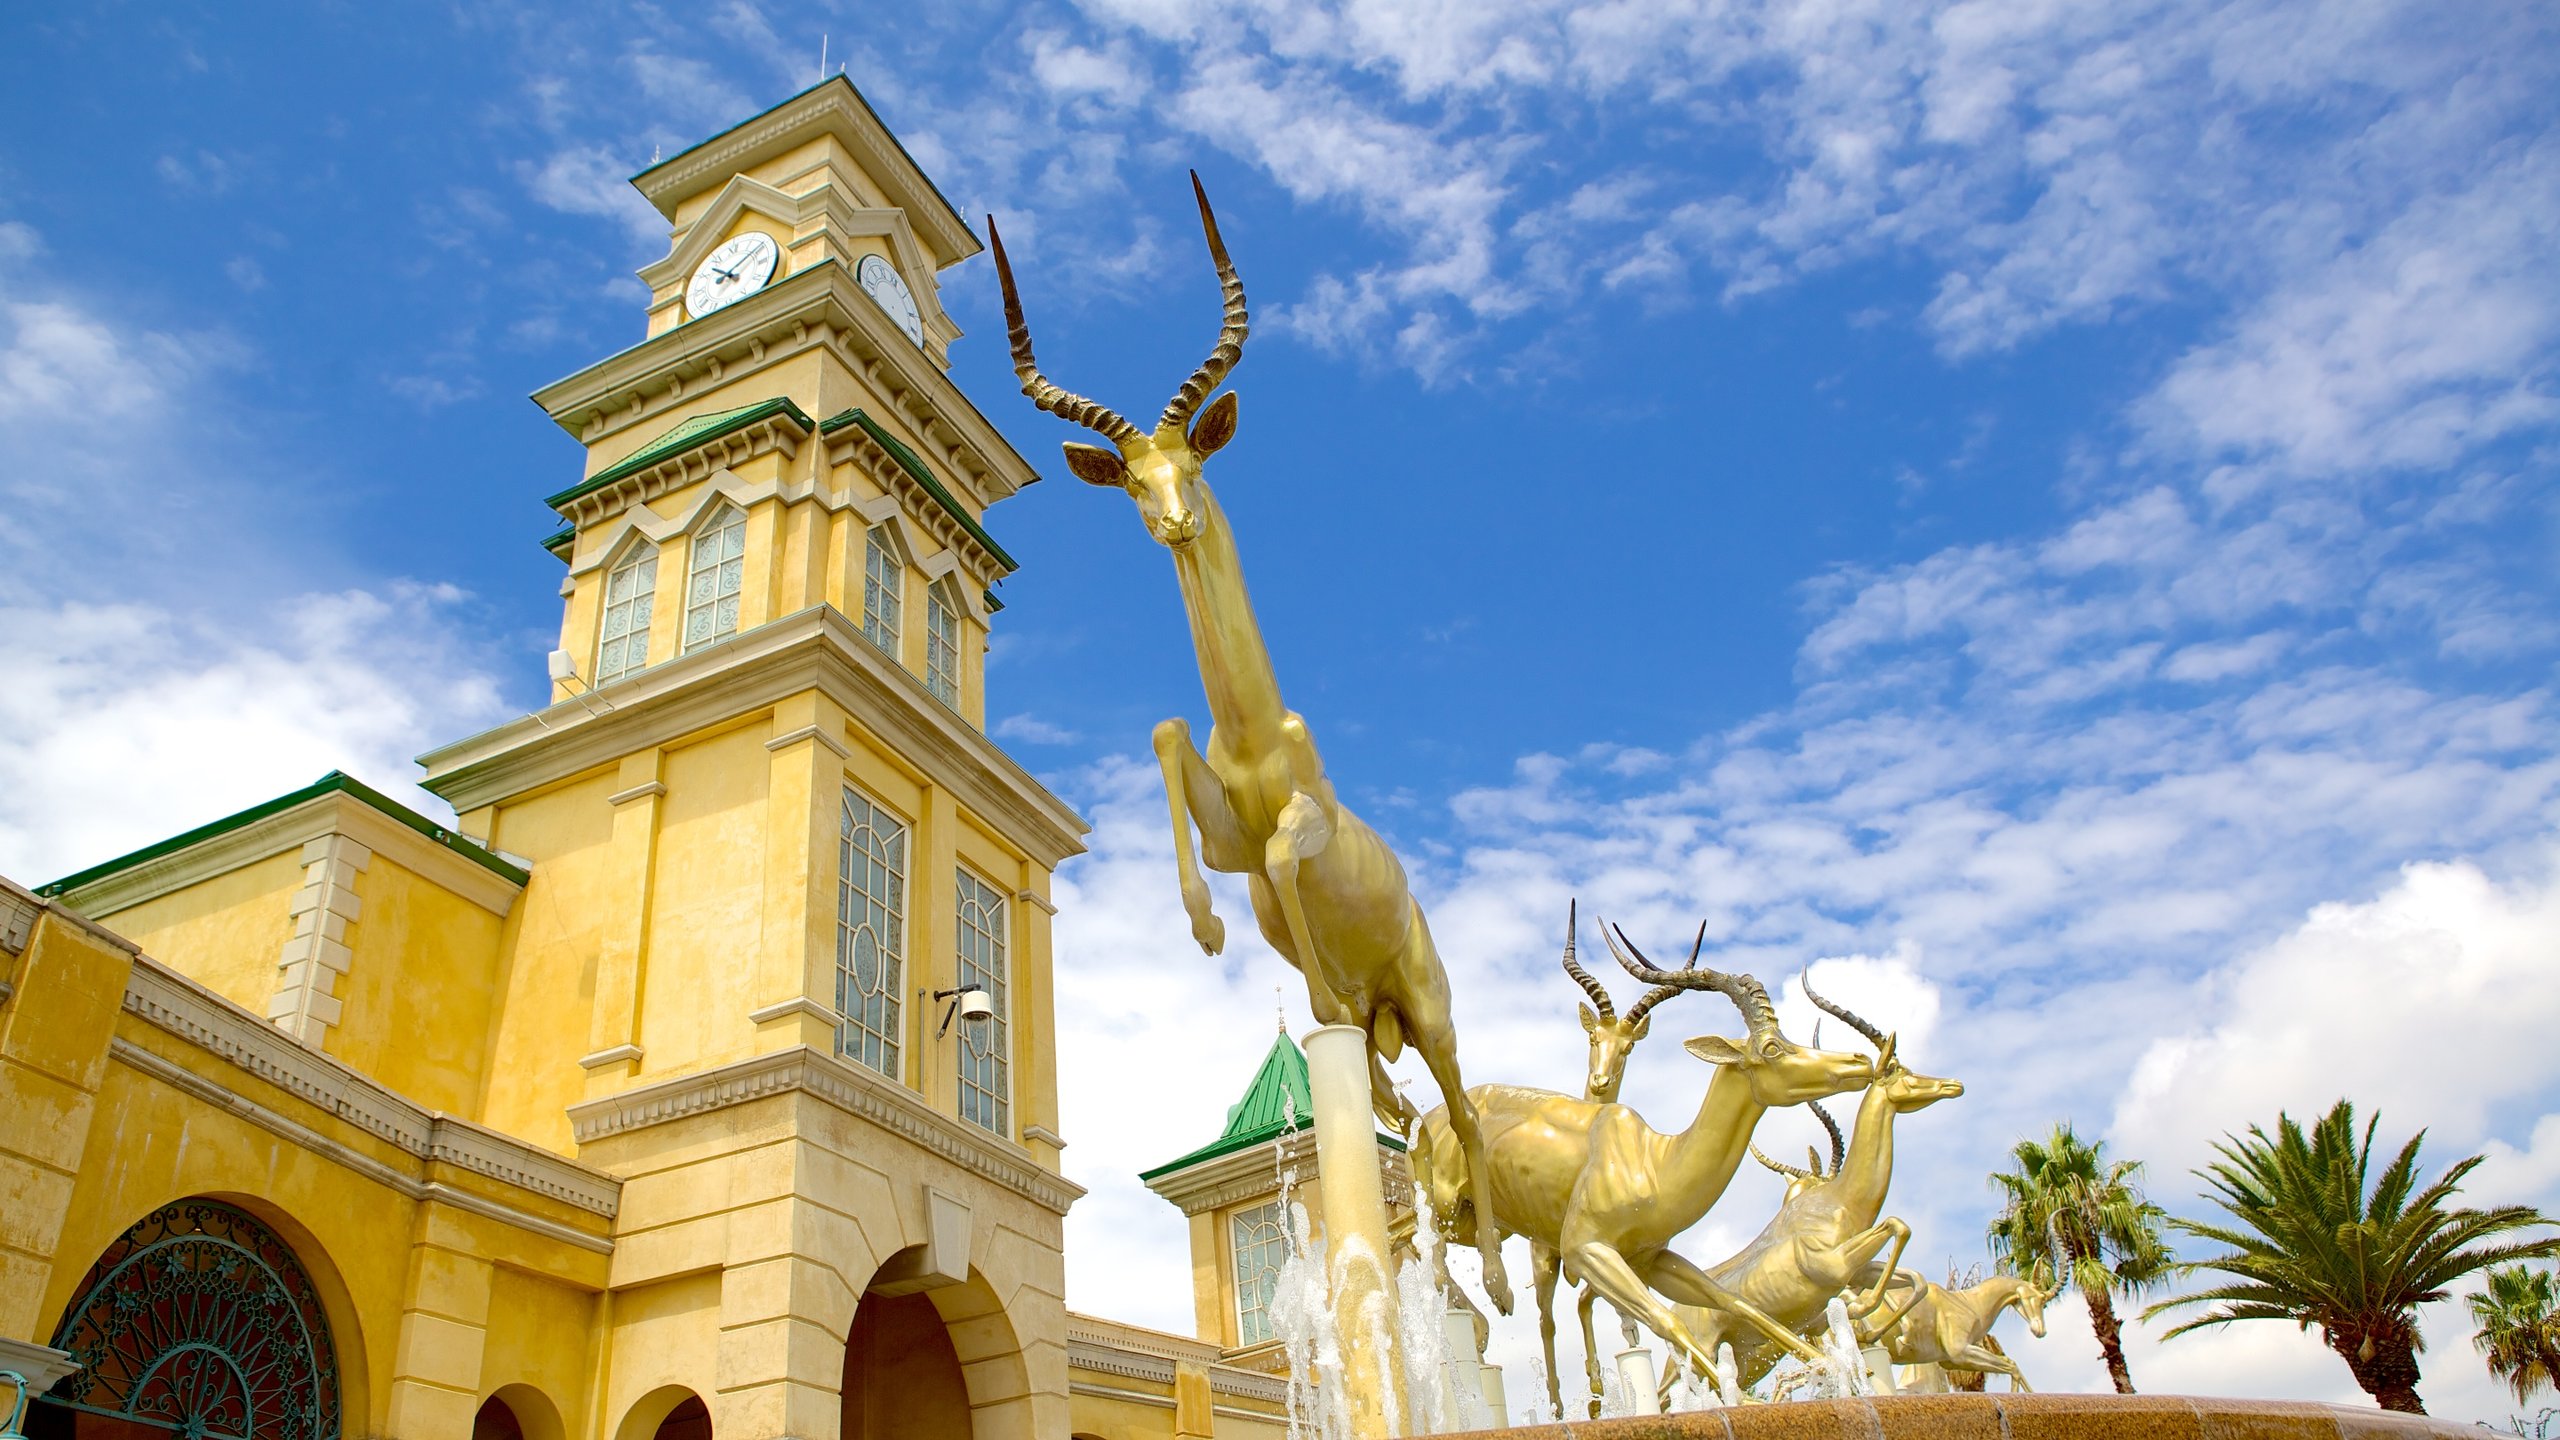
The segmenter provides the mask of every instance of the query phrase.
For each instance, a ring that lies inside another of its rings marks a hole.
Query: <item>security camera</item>
[[[980,1022],[991,1020],[995,1014],[991,996],[984,990],[973,988],[963,989],[958,998],[958,1014],[963,1021]]]

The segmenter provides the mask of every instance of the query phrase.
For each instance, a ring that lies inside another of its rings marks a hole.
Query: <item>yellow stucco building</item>
[[[35,890],[0,881],[0,1364],[37,1380],[31,1435],[562,1440],[1278,1436],[1283,1396],[1267,1322],[1272,1146],[1293,1143],[1261,1108],[1287,1079],[1258,1077],[1221,1140],[1149,1176],[1192,1220],[1197,1335],[1169,1336],[1066,1310],[1061,1220],[1081,1190],[1061,1173],[1049,889],[1086,825],[984,735],[986,638],[1011,559],[985,526],[988,509],[1038,477],[950,380],[937,276],[979,243],[847,81],[837,77],[641,174],[633,183],[670,221],[670,253],[650,266],[647,338],[534,397],[586,450],[584,478],[552,495],[563,607],[552,704],[420,758],[454,820],[430,819],[343,774]]]

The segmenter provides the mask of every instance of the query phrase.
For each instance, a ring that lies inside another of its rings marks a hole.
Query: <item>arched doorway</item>
[[[474,1419],[471,1440],[525,1440],[524,1428],[514,1411],[502,1398],[493,1395],[482,1404]]]
[[[654,1433],[654,1440],[712,1440],[712,1429],[706,1404],[698,1397],[689,1395],[676,1405],[659,1424]]]
[[[888,1436],[919,1440],[967,1440],[973,1429],[965,1378],[941,1314],[927,1294],[886,1295],[868,1292],[857,1305],[847,1343],[842,1393],[842,1440],[888,1440]]]
[[[39,1401],[29,1432],[58,1440],[153,1440],[174,1433],[196,1440],[336,1440],[343,1428],[336,1347],[319,1296],[299,1259],[272,1228],[235,1206],[200,1197],[177,1201],[147,1215],[114,1241],[88,1272],[50,1341],[81,1365]]]

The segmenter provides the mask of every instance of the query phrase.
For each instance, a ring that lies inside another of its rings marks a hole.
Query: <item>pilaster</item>
[[[756,1006],[749,1017],[757,1025],[756,1047],[761,1054],[801,1046],[831,1051],[835,1041],[833,958],[837,824],[846,758],[844,711],[812,690],[777,703],[767,749],[770,754],[762,926],[763,950],[757,961]]]
[[[1016,1116],[1023,1142],[1048,1168],[1059,1168],[1064,1143],[1059,1134],[1052,951],[1054,907],[1040,890],[1023,889],[1015,897],[1013,905],[1014,1034],[1015,1038],[1014,1075]],[[1047,873],[1026,863],[1022,870],[1045,890]]]
[[[591,1097],[620,1089],[638,1074],[645,1047],[638,1028],[642,1011],[658,837],[666,787],[663,780],[664,751],[654,746],[623,757],[610,803],[614,809],[610,844],[612,877],[606,887],[587,1051],[579,1062],[587,1071],[587,1094]]]
[[[469,1435],[479,1403],[493,1275],[492,1263],[422,1240],[412,1248],[407,1293],[401,1316],[388,1400],[387,1431],[400,1438]],[[433,1230],[422,1215],[421,1232]]]
[[[917,1088],[936,1111],[955,1114],[958,1102],[958,1069],[952,1057],[953,1035],[936,1040],[934,1032],[942,1007],[929,1003],[930,992],[957,984],[957,918],[955,900],[959,814],[953,795],[941,786],[929,784],[924,789],[924,802],[917,867],[910,877],[909,955],[911,1035],[918,1065]]]

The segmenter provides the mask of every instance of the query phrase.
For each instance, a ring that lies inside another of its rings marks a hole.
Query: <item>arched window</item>
[[[988,1022],[963,1025],[959,1049],[959,1103],[961,1118],[1009,1139],[1009,999],[1005,894],[962,868],[957,873],[958,986],[987,992],[994,1010]]]
[[[958,709],[960,700],[959,608],[951,596],[946,580],[928,588],[926,614],[926,684],[930,693],[947,706]]]
[[[744,514],[736,506],[723,502],[708,516],[694,534],[689,561],[682,648],[686,653],[737,634],[743,575]]]
[[[330,1328],[313,1285],[290,1249],[269,1227],[229,1204],[198,1198],[178,1201],[150,1214],[116,1239],[90,1270],[51,1341],[81,1366],[56,1384],[42,1402],[81,1415],[111,1417],[110,1431],[132,1426],[169,1431],[192,1440],[337,1440],[341,1430],[339,1373]]]
[[[597,685],[609,683],[644,667],[647,661],[658,556],[656,546],[635,542],[611,568],[607,574],[595,675]]]
[[[887,525],[873,527],[866,536],[862,612],[862,628],[864,635],[893,658],[898,656],[903,591],[904,565]]]
[[[903,908],[908,830],[894,816],[851,787],[846,787],[840,819],[837,1012],[841,1020],[837,1044],[840,1055],[898,1080],[903,944]]]
[[[1282,1202],[1276,1201],[1236,1212],[1231,1218],[1231,1240],[1239,1346],[1251,1346],[1274,1338],[1271,1310],[1280,1270],[1286,1258],[1285,1217]]]

